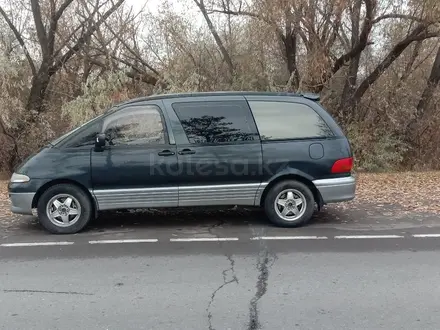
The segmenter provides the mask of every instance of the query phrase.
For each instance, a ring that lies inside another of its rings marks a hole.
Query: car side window
[[[316,111],[307,105],[299,103],[270,101],[248,101],[260,134],[261,140],[280,140],[293,139],[322,138],[333,137],[334,133]]]
[[[165,126],[159,108],[153,105],[148,105],[146,106],[137,106],[119,111],[107,117],[104,122],[102,130],[106,135],[110,145],[133,145],[166,144],[166,135]]]
[[[259,140],[257,132],[250,112],[246,102],[236,101],[207,101],[205,102],[191,102],[173,103],[172,107],[180,121],[190,143],[193,144],[212,144],[233,143],[247,141]]]
[[[102,124],[102,120],[98,120],[94,122],[87,125],[83,128],[77,133],[72,134],[72,136],[67,138],[65,142],[60,142],[62,143],[62,147],[67,148],[75,148],[88,146],[92,147],[95,143],[97,133],[100,132]]]

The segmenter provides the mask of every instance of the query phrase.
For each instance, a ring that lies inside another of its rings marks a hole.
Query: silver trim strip
[[[32,202],[36,193],[9,193],[9,196],[11,203],[10,211],[14,213],[17,214],[29,215],[33,215],[32,208]]]
[[[352,176],[347,177],[327,179],[315,180],[314,179],[313,183],[319,191],[323,199],[324,203],[334,203],[338,202],[349,201],[355,198],[356,182],[355,178]]]
[[[235,205],[259,206],[261,197],[264,190],[268,183],[252,183],[248,184],[232,184],[170,187],[146,188],[96,190],[89,190],[96,200],[99,210],[107,210],[129,208],[170,207],[184,206]]]
[[[255,200],[256,194],[261,184],[259,183],[252,183],[248,184],[235,184],[213,185],[187,186],[179,186],[179,206],[230,205],[246,205],[251,206],[255,205]]]
[[[324,179],[316,180],[312,181],[316,187],[327,186],[341,185],[348,184],[352,184],[356,182],[354,177],[352,176],[347,177],[333,178],[328,179]]]
[[[178,187],[159,187],[157,188],[145,188],[123,189],[95,190],[91,192],[95,196],[99,210],[106,210],[130,208],[166,207],[178,207]]]

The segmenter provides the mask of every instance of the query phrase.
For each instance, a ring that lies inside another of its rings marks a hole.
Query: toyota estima
[[[12,212],[20,214],[37,214],[41,225],[51,233],[70,234],[80,231],[102,210],[233,205],[258,206],[264,207],[269,220],[278,226],[295,227],[306,224],[311,218],[316,204],[319,210],[324,204],[352,200],[355,196],[355,178],[351,175],[353,160],[350,145],[340,128],[320,104],[318,96],[282,93],[234,92],[215,92],[184,94],[159,95],[136,99],[114,106],[105,113],[57,139],[29,158],[17,169],[10,179],[9,190]]]

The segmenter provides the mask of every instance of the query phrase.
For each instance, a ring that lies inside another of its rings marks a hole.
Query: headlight
[[[30,181],[30,178],[28,176],[21,174],[13,173],[10,180],[10,183],[25,183]]]

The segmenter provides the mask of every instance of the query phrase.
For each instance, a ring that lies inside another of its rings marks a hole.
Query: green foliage
[[[29,79],[26,73],[26,69],[22,62],[15,62],[1,55],[0,56],[0,115],[8,128],[13,129],[18,127],[17,114],[22,114],[24,110],[24,103],[26,99],[26,92],[28,88]]]
[[[63,105],[61,110],[63,116],[69,116],[72,126],[76,126],[102,113],[110,107],[116,101],[120,101],[124,99],[124,87],[130,80],[122,70],[117,72],[108,72],[105,76],[97,77],[96,74],[91,75],[87,81],[83,86],[83,94],[79,96],[75,99]]]
[[[408,149],[406,144],[397,136],[389,130],[375,130],[363,129],[361,125],[357,124],[353,124],[348,127],[346,131],[353,150],[355,161],[355,168],[358,170],[362,170],[374,172],[391,171],[400,169],[404,157],[403,156]]]

